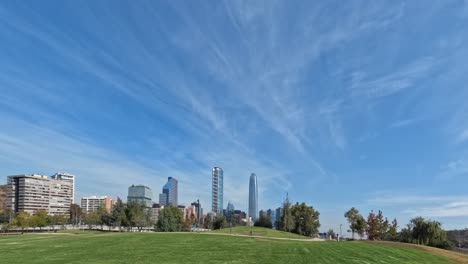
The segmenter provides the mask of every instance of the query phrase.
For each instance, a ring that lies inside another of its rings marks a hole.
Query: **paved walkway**
[[[244,237],[259,238],[264,239],[283,240],[293,241],[310,242],[319,242],[326,241],[323,239],[316,238],[306,239],[289,238],[277,237],[271,237],[254,235],[250,236],[251,235],[232,234],[222,233],[211,233],[205,232],[207,233],[199,233],[201,234],[212,235],[231,236],[240,237]]]

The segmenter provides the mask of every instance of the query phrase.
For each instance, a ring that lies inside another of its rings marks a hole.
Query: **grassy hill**
[[[303,236],[286,232],[265,228],[259,227],[252,227],[252,232],[253,236],[270,237],[282,238],[303,239],[310,239],[307,237]],[[236,227],[233,227],[232,230],[229,228],[218,230],[211,231],[211,233],[222,234],[245,235],[249,235],[251,228],[246,226],[240,226]]]
[[[0,262],[5,264],[26,263],[40,263],[55,264],[72,263],[76,264],[87,263],[135,263],[139,264],[152,263],[201,263],[205,264],[216,263],[331,263],[335,264],[346,263],[423,263],[427,264],[450,263],[455,263],[447,257],[416,249],[380,244],[353,242],[319,242],[264,239],[196,233],[104,233],[98,234],[85,232],[80,234],[63,233],[55,234],[32,234],[16,236],[0,236]]]

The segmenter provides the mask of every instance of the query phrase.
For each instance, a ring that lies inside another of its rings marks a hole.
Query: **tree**
[[[101,219],[99,214],[97,211],[94,211],[84,214],[83,218],[83,222],[88,225],[88,228],[91,229],[94,227],[92,226],[100,225],[100,223]]]
[[[125,208],[126,207],[122,200],[119,198],[117,198],[117,200],[115,204],[115,206],[113,206],[111,214],[112,221],[114,226],[116,226],[120,229],[118,230],[121,231],[122,226],[127,226],[127,222],[128,222],[126,217]]]
[[[31,217],[31,226],[35,227],[39,227],[41,231],[43,229],[41,228],[48,226],[49,222],[49,217],[46,210],[38,210],[35,215]]]
[[[392,241],[397,241],[398,239],[398,230],[397,232],[398,227],[398,223],[396,218],[394,218],[394,219],[389,227],[388,232],[387,238]]]
[[[228,227],[228,225],[227,221],[225,217],[221,215],[217,215],[213,221],[213,228],[214,230],[221,229]]]
[[[357,232],[358,219],[360,216],[362,217],[359,213],[359,211],[353,207],[351,209],[347,211],[344,215],[344,217],[346,217],[349,224],[350,224],[349,228],[350,227],[352,234],[352,239],[354,239],[354,233]]]
[[[204,227],[207,229],[213,229],[213,217],[211,213],[209,213],[205,216],[204,221]]]
[[[72,204],[70,207],[70,223],[73,225],[78,225],[81,221],[82,210],[81,210],[80,206],[76,204]]]
[[[182,228],[183,224],[183,213],[176,207],[172,205],[169,205],[159,211],[158,220],[156,227],[157,230],[163,232],[180,232]]]
[[[336,235],[333,229],[329,229],[327,233],[327,234],[329,237],[334,238]]]
[[[49,216],[49,221],[48,219],[49,224],[53,226],[54,232],[56,232],[55,226],[58,225],[60,225],[62,229],[67,222],[68,218],[66,215],[52,215],[54,216]]]
[[[447,238],[447,234],[442,228],[440,222],[428,220],[427,221],[422,217],[416,217],[411,220],[407,227],[400,232],[400,241],[441,248],[446,249],[450,249],[454,246]]]
[[[368,216],[367,221],[367,228],[366,230],[368,237],[369,240],[376,240],[378,237],[378,226],[375,213],[372,211],[371,211]]]
[[[137,227],[138,231],[141,231],[144,227],[149,225],[150,223],[149,212],[146,208],[144,203],[134,202],[130,202],[127,204],[126,211],[126,215],[129,225],[130,229],[133,227]]]
[[[288,196],[287,196],[283,203],[283,212],[278,223],[278,229],[282,230],[283,231],[290,232],[294,227],[294,221],[293,217],[291,213],[291,204],[289,201]]]
[[[259,218],[255,221],[254,226],[260,227],[271,228],[273,227],[272,222],[270,217],[263,213],[264,214],[260,214]]]
[[[297,203],[292,208],[291,206],[291,211],[292,219],[294,219],[294,226],[292,232],[298,234],[306,236],[312,236],[318,233],[318,229],[320,226],[319,217],[320,213],[314,210],[314,208],[303,203],[299,204]]]
[[[24,229],[29,227],[30,221],[30,215],[26,212],[18,212],[15,218],[14,219],[14,225],[20,228],[21,228],[22,232],[21,231],[22,235],[24,233]]]
[[[367,226],[367,225],[366,221],[362,215],[358,215],[355,225],[355,230],[358,234],[360,237],[360,239],[362,239],[365,233]]]

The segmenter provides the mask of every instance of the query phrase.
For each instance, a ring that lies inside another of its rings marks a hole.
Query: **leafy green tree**
[[[333,229],[329,229],[327,233],[327,234],[330,238],[330,235],[333,239],[336,235]]]
[[[122,200],[118,197],[115,205],[112,209],[111,213],[111,217],[113,222],[113,226],[114,226],[118,227],[121,232],[122,230],[122,226],[127,226],[128,219],[127,221],[125,210],[126,212],[126,207]]]
[[[135,227],[140,231],[146,226],[150,226],[149,210],[147,210],[144,203],[134,202],[130,202],[127,204],[126,211],[126,215],[130,228]]]
[[[204,223],[204,227],[207,229],[213,229],[213,217],[211,213],[209,213],[205,216]]]
[[[35,215],[31,217],[30,222],[31,220],[31,226],[35,227],[39,227],[41,231],[43,229],[41,228],[48,226],[49,222],[49,217],[46,210],[38,210]]]
[[[358,226],[358,221],[359,217],[363,217],[359,214],[359,212],[356,208],[352,207],[351,209],[347,211],[344,215],[344,217],[346,217],[349,224],[350,224],[349,226],[352,233],[352,239],[354,239],[354,233],[357,232]]]
[[[73,225],[78,225],[81,221],[81,219],[82,211],[80,206],[76,204],[72,204],[70,207],[70,223]]]
[[[22,232],[21,231],[22,235],[24,233],[24,229],[29,227],[30,225],[30,215],[26,212],[18,212],[15,218],[14,219],[14,225],[20,228],[21,228]]]
[[[360,239],[362,239],[366,231],[367,225],[366,221],[362,215],[358,215],[357,219],[356,220],[355,226],[355,230],[358,234],[360,237]]]
[[[56,232],[55,226],[58,225],[63,229],[65,224],[66,224],[69,219],[68,218],[66,215],[53,215],[48,217],[48,223],[53,226],[54,232]]]
[[[156,227],[157,230],[163,232],[179,232],[182,230],[183,222],[183,213],[176,207],[172,205],[168,205],[159,211],[158,220]]]
[[[225,217],[221,215],[217,215],[213,221],[213,228],[214,230],[226,228],[228,227],[228,225],[227,221]]]
[[[271,228],[273,227],[272,222],[270,217],[263,213],[264,214],[260,214],[259,218],[255,221],[254,226],[260,227]]]
[[[282,208],[283,206],[283,211],[279,221],[278,222],[278,229],[282,230],[283,231],[289,232],[293,229],[295,225],[293,216],[291,212],[291,204],[289,200],[288,196],[287,196],[283,203]]]
[[[393,241],[397,241],[398,239],[398,230],[397,232],[398,227],[398,223],[396,218],[394,218],[394,219],[389,227],[387,237],[387,239]]]
[[[451,249],[453,247],[453,243],[448,240],[446,231],[442,230],[441,223],[436,221],[426,220],[422,217],[416,217],[411,219],[409,224],[400,233],[400,241],[435,247],[447,249]]]
[[[294,233],[306,236],[312,236],[318,233],[318,229],[320,226],[319,217],[320,213],[314,210],[313,206],[309,206],[304,203],[298,204],[291,207],[291,214],[294,221],[294,227],[292,231]]]
[[[100,225],[101,218],[100,217],[99,213],[96,211],[91,211],[93,212],[89,212],[85,214],[84,214],[83,218],[83,222],[88,225],[88,228],[91,229],[95,226]]]

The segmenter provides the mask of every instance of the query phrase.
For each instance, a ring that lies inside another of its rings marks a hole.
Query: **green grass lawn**
[[[60,263],[176,263],[269,263],[330,263],[334,264],[345,263],[426,263],[453,263],[449,259],[416,249],[356,242],[310,242],[266,239],[191,233],[104,233],[98,234],[85,232],[77,234],[66,233],[50,234],[34,234],[10,236],[0,236],[0,263],[7,264],[45,263],[49,264]]]
[[[252,232],[254,236],[271,237],[283,238],[304,239],[308,239],[308,237],[303,236],[287,232],[278,231],[276,230],[258,227],[252,227]],[[232,227],[232,233],[230,228],[229,228],[218,230],[210,231],[213,233],[229,234],[242,235],[249,235],[251,228],[246,226],[239,226],[237,227]]]

